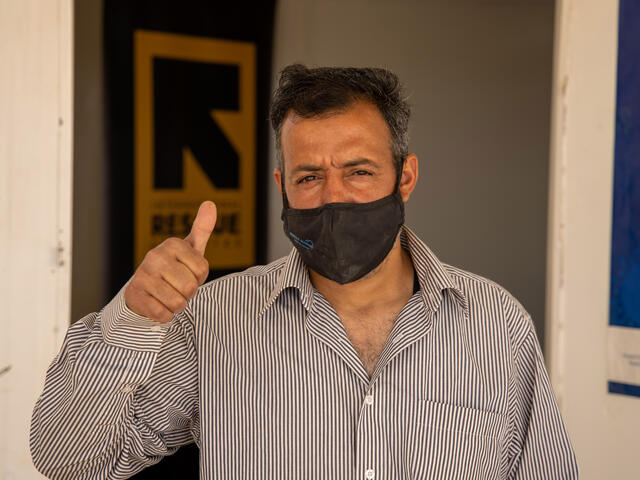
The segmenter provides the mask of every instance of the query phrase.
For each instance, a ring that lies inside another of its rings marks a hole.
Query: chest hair
[[[373,374],[374,371],[399,312],[394,310],[375,314],[345,315],[339,314],[346,331],[348,338],[353,346],[369,376]]]

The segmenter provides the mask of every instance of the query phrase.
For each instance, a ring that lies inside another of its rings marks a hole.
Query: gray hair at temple
[[[273,95],[270,112],[270,120],[276,136],[276,151],[280,170],[284,173],[284,164],[281,141],[282,125],[287,114],[291,110],[297,115],[304,118],[311,118],[344,110],[358,100],[368,101],[377,107],[385,120],[390,132],[391,142],[390,146],[396,171],[400,172],[403,159],[408,153],[408,126],[410,115],[410,107],[403,94],[403,88],[397,76],[391,71],[381,68],[330,67],[308,68],[300,64],[293,64],[284,68],[280,73],[278,85]]]

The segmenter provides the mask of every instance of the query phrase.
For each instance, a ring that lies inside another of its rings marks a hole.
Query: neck
[[[413,293],[414,270],[412,262],[408,254],[402,247],[398,239],[390,252],[379,266],[359,280],[342,285],[327,278],[310,269],[310,279],[315,288],[326,298],[336,311],[355,312],[361,313],[378,309],[399,302],[406,303]]]

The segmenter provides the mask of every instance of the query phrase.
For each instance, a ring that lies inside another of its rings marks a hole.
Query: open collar
[[[446,267],[427,246],[412,230],[403,225],[400,238],[403,248],[409,252],[412,261],[420,284],[420,290],[425,304],[428,309],[434,312],[439,309],[443,299],[443,292],[450,291],[468,316],[468,301],[461,287],[449,273]]]
[[[276,283],[259,314],[264,314],[274,303],[279,296],[288,288],[294,288],[298,290],[300,295],[300,299],[307,312],[310,312],[313,302],[313,296],[314,288],[310,280],[307,268],[295,247],[294,247],[286,258],[285,262],[280,272]]]

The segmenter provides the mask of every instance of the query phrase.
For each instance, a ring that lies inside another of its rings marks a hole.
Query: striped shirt
[[[372,376],[368,376],[333,307],[310,283],[307,270],[295,248],[288,257],[207,283],[185,309],[168,324],[157,324],[126,309],[122,290],[101,312],[88,315],[70,327],[61,351],[48,368],[44,390],[33,412],[30,443],[36,468],[52,478],[123,479],[194,441],[199,446],[201,479],[534,479],[577,479],[576,461],[552,391],[531,319],[519,303],[500,286],[480,277],[441,263],[416,235],[404,226],[400,240],[413,261],[420,287],[398,315]]]

